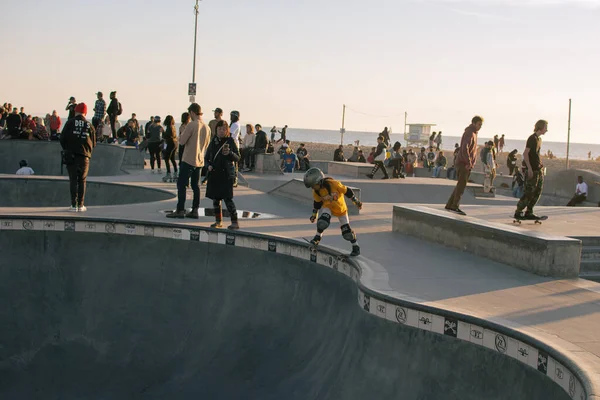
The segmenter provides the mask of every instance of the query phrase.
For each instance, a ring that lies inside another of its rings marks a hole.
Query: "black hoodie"
[[[75,155],[79,155],[91,158],[92,152],[96,144],[96,136],[94,128],[86,119],[83,115],[77,115],[72,119],[67,121],[60,136],[60,142],[63,150],[70,152]]]

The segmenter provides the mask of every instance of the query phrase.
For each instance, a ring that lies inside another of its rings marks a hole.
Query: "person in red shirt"
[[[483,117],[476,116],[472,119],[472,123],[466,128],[461,140],[461,144],[456,157],[456,162],[455,166],[457,171],[457,178],[458,182],[445,207],[446,210],[454,212],[461,215],[467,215],[459,207],[460,201],[466,187],[471,171],[475,165],[477,154],[477,135],[483,124]]]
[[[51,140],[58,140],[58,131],[60,130],[62,123],[60,117],[58,115],[56,110],[53,110],[52,117],[51,115],[50,122],[50,136]]]

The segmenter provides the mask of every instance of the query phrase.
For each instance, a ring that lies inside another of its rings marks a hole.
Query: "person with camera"
[[[67,168],[70,184],[71,205],[70,212],[84,212],[87,210],[84,204],[85,193],[86,189],[86,180],[89,169],[89,162],[94,148],[96,144],[96,134],[92,125],[85,117],[87,113],[87,107],[85,103],[79,103],[74,109],[74,118],[67,121],[60,136],[60,141],[62,149],[62,162]]]
[[[206,153],[205,162],[207,166],[208,176],[208,181],[206,193],[206,197],[213,200],[213,204],[215,216],[215,223],[210,226],[213,228],[222,228],[222,207],[221,202],[224,201],[231,219],[231,224],[227,229],[234,230],[239,229],[238,217],[236,207],[233,201],[233,192],[235,177],[235,164],[240,160],[240,156],[236,140],[230,136],[229,127],[227,121],[219,121],[216,126],[217,130],[217,134],[210,144]]]

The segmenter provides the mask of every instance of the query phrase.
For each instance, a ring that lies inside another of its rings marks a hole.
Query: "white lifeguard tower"
[[[428,146],[429,142],[429,138],[431,134],[431,127],[436,126],[436,124],[407,124],[408,130],[404,135],[407,147],[416,145],[417,147]]]

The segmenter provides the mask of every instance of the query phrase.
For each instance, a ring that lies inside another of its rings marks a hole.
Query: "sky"
[[[343,104],[347,104],[345,130],[378,132],[390,125],[395,133],[403,131],[404,113],[408,113],[408,123],[432,123],[447,136],[459,136],[476,113],[486,118],[481,135],[505,134],[512,139],[525,139],[539,118],[550,121],[545,140],[566,141],[569,97],[573,100],[571,141],[600,144],[600,129],[596,121],[600,108],[600,43],[600,0],[207,0],[199,3],[196,80],[198,87],[197,101],[202,107],[207,121],[215,107],[240,110],[242,122],[303,128],[340,130]],[[53,0],[21,0],[2,3],[0,33],[5,38],[0,70],[6,78],[0,86],[0,102],[12,102],[34,115],[58,110],[62,116],[70,95],[92,108],[96,92],[116,90],[126,116],[135,111],[141,120],[153,115],[180,115],[189,105],[187,87],[192,77],[195,0]]]

